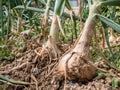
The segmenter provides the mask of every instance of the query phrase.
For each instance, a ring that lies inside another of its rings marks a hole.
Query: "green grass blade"
[[[1,30],[1,35],[3,35],[3,29],[4,31],[3,22],[3,16],[2,5],[3,1],[1,0],[0,1],[0,22],[1,28],[2,32]]]
[[[70,4],[69,0],[66,0],[65,6],[66,6],[68,10],[72,10],[72,6]]]
[[[69,14],[65,12],[63,12],[63,16],[67,18],[70,18],[70,14]],[[44,5],[46,5],[45,1],[43,0],[37,0]],[[74,18],[77,20],[79,20],[79,17],[75,15]],[[52,7],[49,8],[51,9],[49,10],[54,11],[54,8]],[[83,20],[84,23],[85,21],[85,19],[81,19]]]
[[[43,16],[47,19],[49,15],[49,12],[51,0],[48,0],[46,5],[45,16]]]
[[[106,5],[111,6],[120,6],[120,0],[109,0],[105,1],[103,1],[99,4],[101,5],[104,6],[108,6]]]
[[[55,5],[54,14],[54,18],[56,15],[61,16],[63,12],[65,5],[65,1],[67,0],[56,0]]]
[[[36,5],[38,5],[38,0],[35,0]]]
[[[119,80],[116,78],[114,78],[112,82],[112,86],[116,88],[119,87]]]
[[[23,0],[21,0],[21,2],[24,7],[25,8],[26,8],[25,1]]]
[[[113,58],[114,56],[114,55],[112,51],[112,49],[109,42],[109,39],[107,27],[105,23],[102,23],[104,30],[105,39],[109,50],[112,55]]]
[[[8,78],[2,75],[0,75],[0,80],[6,81],[12,83],[12,84],[23,85],[29,85],[29,83],[20,81],[16,81]]]
[[[10,0],[8,0],[8,21],[7,34],[7,38],[5,39],[8,39],[8,35],[11,29],[11,14],[10,13],[11,9]]]
[[[42,14],[45,10],[33,7],[26,7],[26,9],[23,5],[20,5],[15,7],[17,9],[24,9],[36,12],[41,12]]]
[[[116,23],[112,20],[107,18],[102,15],[97,14],[98,18],[103,22],[114,29],[116,32],[120,33],[120,25]]]
[[[33,2],[31,0],[26,2],[26,7],[27,7]]]
[[[45,0],[38,0],[41,4],[46,5],[46,4]]]

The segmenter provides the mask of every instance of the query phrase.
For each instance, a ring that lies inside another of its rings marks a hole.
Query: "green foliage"
[[[106,76],[104,77],[109,76],[107,74],[99,71],[95,72],[99,75],[97,76]]]
[[[113,51],[114,57],[113,59],[112,55],[109,54],[105,56],[108,57],[109,60],[113,62],[111,63],[114,63],[117,68],[120,69],[120,50],[119,46],[117,46],[112,48],[114,48],[114,53]],[[106,54],[108,53],[107,51]]]
[[[105,39],[108,47],[112,55],[113,58],[114,56],[112,50],[111,46],[110,48],[109,37],[107,27],[103,22],[102,26],[103,24],[104,31],[103,29],[104,33]]]
[[[4,39],[2,41],[1,39],[0,46],[0,60],[7,60],[12,61],[14,58],[14,54],[12,53],[11,52],[8,47],[5,43],[6,43]]]
[[[28,85],[28,83],[20,81],[16,81],[8,78],[2,75],[0,75],[0,80],[3,80],[13,84],[22,85]]]
[[[105,17],[101,15],[97,15],[100,20],[114,29],[116,32],[120,33],[120,25],[119,25],[112,20]]]
[[[64,24],[64,28],[63,26],[66,36],[67,36],[67,39],[65,39],[62,35],[60,36],[61,40],[65,43],[71,43],[71,45],[74,41],[75,43],[76,38],[76,36],[77,38],[80,32],[80,25],[79,27],[80,23],[79,21],[75,21],[75,23],[73,22],[69,19],[66,19],[68,20],[62,19],[66,21],[61,22]],[[76,24],[75,26],[74,28],[74,24]]]
[[[69,0],[66,0],[65,6],[66,6],[68,10],[72,10],[72,8],[70,4]]]
[[[106,1],[102,1],[100,4],[103,6],[109,5],[110,6],[120,6],[120,0],[104,0]]]
[[[119,80],[116,78],[114,78],[112,82],[112,86],[116,88],[119,86]]]
[[[23,5],[19,5],[14,8],[19,9],[29,10],[30,11],[43,13],[44,11],[45,10],[33,7],[28,7],[30,6],[24,7]]]
[[[9,40],[9,38],[13,37],[17,37],[15,38],[18,39],[18,37],[22,37],[18,34],[21,32],[25,30],[28,30],[35,31],[35,33],[33,33],[31,39],[35,38],[41,31],[41,21],[42,15],[40,14],[44,12],[44,10],[43,8],[39,9],[38,7],[34,7],[34,5],[36,5],[32,0],[28,1],[29,0],[14,0],[14,3],[13,0],[0,0],[0,60],[8,60],[12,61],[13,60],[15,55],[15,51],[11,50],[11,48],[13,49],[14,47],[17,48],[21,47],[21,43],[27,41],[23,39],[22,40],[18,40],[12,39],[14,40]],[[39,4],[41,3],[37,3],[37,6]]]
[[[54,18],[55,16],[56,15],[61,16],[63,12],[65,5],[65,0],[56,0],[55,4],[54,13]]]

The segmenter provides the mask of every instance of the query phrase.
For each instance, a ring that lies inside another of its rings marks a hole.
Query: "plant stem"
[[[1,24],[2,34],[2,36],[4,31],[2,30],[4,30],[3,21],[3,14],[2,5],[3,1],[1,0],[0,1],[0,16],[1,22],[0,20]]]
[[[47,21],[48,19],[49,14],[50,4],[51,0],[47,0],[46,8],[45,13],[45,17],[44,17]]]
[[[56,17],[55,16],[51,26],[50,33],[51,38],[52,36],[53,42],[55,42],[55,43],[59,41],[59,28],[57,16]]]
[[[7,78],[2,75],[0,75],[0,79],[11,83],[13,84],[22,85],[28,85],[31,84],[27,82],[17,81]]]
[[[78,39],[78,44],[76,46],[73,51],[78,51],[78,53],[82,54],[84,56],[83,54],[87,54],[85,56],[87,57],[88,56],[90,44],[93,36],[95,32],[96,21],[94,20],[96,20],[95,13],[97,13],[97,9],[96,4],[92,5],[90,7],[89,15],[86,21],[84,26],[83,31],[79,40]]]

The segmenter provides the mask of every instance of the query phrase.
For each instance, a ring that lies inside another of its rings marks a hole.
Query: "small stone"
[[[25,78],[25,82],[30,82],[30,77],[28,76],[26,77]]]
[[[34,76],[36,76],[40,73],[39,72],[38,68],[34,68],[32,72]]]

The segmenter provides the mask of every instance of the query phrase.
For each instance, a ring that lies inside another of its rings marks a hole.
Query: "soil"
[[[13,62],[6,65],[6,63],[2,62],[1,63],[0,74],[4,75],[4,76],[17,81],[22,81],[30,83],[31,84],[25,85],[18,85],[7,83],[7,84],[6,88],[4,84],[1,80],[0,83],[0,90],[120,90],[120,72],[113,69],[112,69],[106,65],[105,65],[103,61],[97,62],[96,65],[100,68],[105,70],[109,72],[107,73],[103,73],[100,75],[96,75],[92,80],[85,82],[81,82],[80,80],[72,81],[67,80],[65,81],[64,77],[61,77],[58,72],[57,73],[56,67],[58,64],[59,59],[58,58],[50,59],[49,55],[46,53],[45,53],[41,56],[37,55],[34,50],[37,48],[37,49],[41,49],[42,46],[38,43],[37,44],[36,40],[28,43],[27,44],[27,45],[19,50]],[[118,87],[113,87],[113,81],[116,77],[119,81]],[[61,45],[61,49],[64,53],[68,48],[68,46],[63,45],[62,47]],[[17,70],[16,68],[17,66]]]

